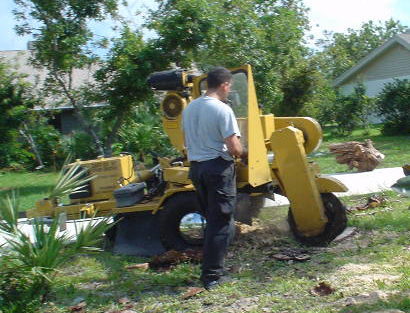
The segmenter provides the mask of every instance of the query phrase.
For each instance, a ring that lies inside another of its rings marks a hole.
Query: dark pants
[[[206,281],[216,280],[223,274],[224,260],[229,240],[232,235],[230,232],[234,223],[233,218],[236,196],[236,181],[234,161],[227,161],[222,158],[217,158],[208,161],[198,162],[191,162],[190,173],[190,177],[195,187],[200,206],[207,221],[204,238],[203,257],[201,280]]]

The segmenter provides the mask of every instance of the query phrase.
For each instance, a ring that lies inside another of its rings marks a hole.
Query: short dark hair
[[[216,67],[209,72],[207,77],[208,89],[211,88],[216,88],[220,86],[222,84],[226,82],[231,82],[232,78],[232,76],[231,72],[227,69],[223,67]]]

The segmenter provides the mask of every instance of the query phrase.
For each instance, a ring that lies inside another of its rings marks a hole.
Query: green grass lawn
[[[347,165],[341,165],[336,163],[335,159],[335,155],[329,153],[328,146],[334,143],[340,143],[350,141],[359,141],[363,142],[366,139],[371,139],[375,148],[385,155],[385,160],[381,162],[377,168],[398,167],[410,162],[410,136],[385,136],[381,135],[381,125],[373,125],[368,134],[364,131],[360,129],[356,130],[349,137],[338,137],[333,134],[334,127],[325,127],[323,131],[323,140],[322,144],[318,150],[310,156],[310,159],[318,163],[322,172],[327,174],[341,172],[349,172]]]
[[[188,312],[216,312],[331,313],[348,313],[373,312],[384,309],[398,309],[410,313],[410,250],[407,245],[410,240],[410,200],[390,192],[383,195],[385,199],[382,206],[367,211],[355,211],[349,214],[349,225],[357,228],[356,234],[342,242],[332,243],[327,247],[315,248],[302,246],[295,241],[289,231],[286,219],[287,207],[264,209],[255,226],[242,228],[228,254],[227,265],[231,270],[232,283],[219,287],[215,292],[203,292],[189,299],[181,298],[189,287],[199,287],[200,266],[196,264],[183,263],[166,270],[129,270],[127,266],[150,260],[146,258],[114,255],[110,252],[85,253],[72,258],[59,270],[50,295],[40,312],[47,313],[74,311],[69,307],[79,302],[86,302],[85,311],[90,313],[119,312],[129,309],[138,312]],[[329,129],[325,129],[323,144],[319,151],[325,155],[311,157],[321,165],[323,173],[341,172],[346,171],[347,165],[337,165],[333,155],[326,155],[328,144],[353,140],[362,141],[367,138],[372,139],[376,148],[387,156],[381,167],[399,166],[408,162],[410,150],[410,139],[406,136],[383,137],[375,126],[368,135],[359,130],[348,138],[333,137]],[[57,173],[26,173],[0,172],[0,189],[3,193],[11,189],[19,189],[22,210],[33,207],[35,201],[45,197],[57,178]],[[310,255],[309,261],[278,261],[273,255],[290,252]],[[344,199],[351,209],[367,202],[367,196],[356,196]],[[331,287],[332,293],[321,296],[311,291],[322,282]]]
[[[58,173],[29,172],[0,172],[0,196],[9,191],[15,188],[20,196],[20,210],[26,210],[34,207],[34,202],[45,197],[46,197],[51,187],[54,186]]]
[[[383,195],[385,199],[383,206],[365,211],[355,211],[349,214],[349,225],[356,227],[356,234],[342,241],[320,248],[304,247],[295,242],[289,232],[286,221],[287,208],[267,208],[263,210],[256,226],[243,229],[229,250],[226,264],[231,270],[233,281],[210,292],[205,291],[187,299],[182,298],[189,287],[199,287],[199,265],[184,263],[165,270],[128,270],[126,266],[149,261],[146,257],[113,256],[110,252],[80,255],[69,262],[59,272],[51,296],[40,312],[68,312],[70,306],[81,301],[86,303],[85,311],[90,313],[105,312],[120,312],[129,308],[135,312],[168,313],[179,312],[195,313],[204,312],[303,313],[346,313],[373,312],[389,309],[398,309],[410,313],[410,300],[408,290],[410,286],[410,250],[407,245],[410,240],[410,213],[408,209],[410,200],[390,192]],[[310,260],[302,262],[276,260],[274,254],[290,252],[310,255]],[[344,199],[352,208],[367,202],[365,195]],[[323,282],[332,289],[328,295],[316,295],[313,289]]]

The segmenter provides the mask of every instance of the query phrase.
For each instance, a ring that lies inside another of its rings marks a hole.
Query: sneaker
[[[232,278],[231,278],[228,276],[222,276],[215,280],[206,280],[202,282],[205,289],[207,290],[211,290],[216,288],[220,285],[226,283],[232,282]]]

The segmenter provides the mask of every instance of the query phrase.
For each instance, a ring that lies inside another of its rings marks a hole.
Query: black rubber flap
[[[143,212],[137,212],[118,215],[122,220],[116,224],[116,232],[114,246],[113,250],[114,254],[145,256],[150,256],[162,254],[166,251],[160,240],[158,221],[158,214],[153,215],[151,211],[147,211]]]
[[[126,196],[130,195],[135,194],[142,190],[146,187],[146,183],[144,182],[140,183],[132,183],[118,189],[114,191],[114,196]]]
[[[114,196],[116,200],[117,207],[122,208],[120,207],[125,207],[132,206],[139,203],[139,202],[143,200],[144,196],[144,189],[146,186],[145,182],[141,183],[136,183],[130,184],[114,191]]]

